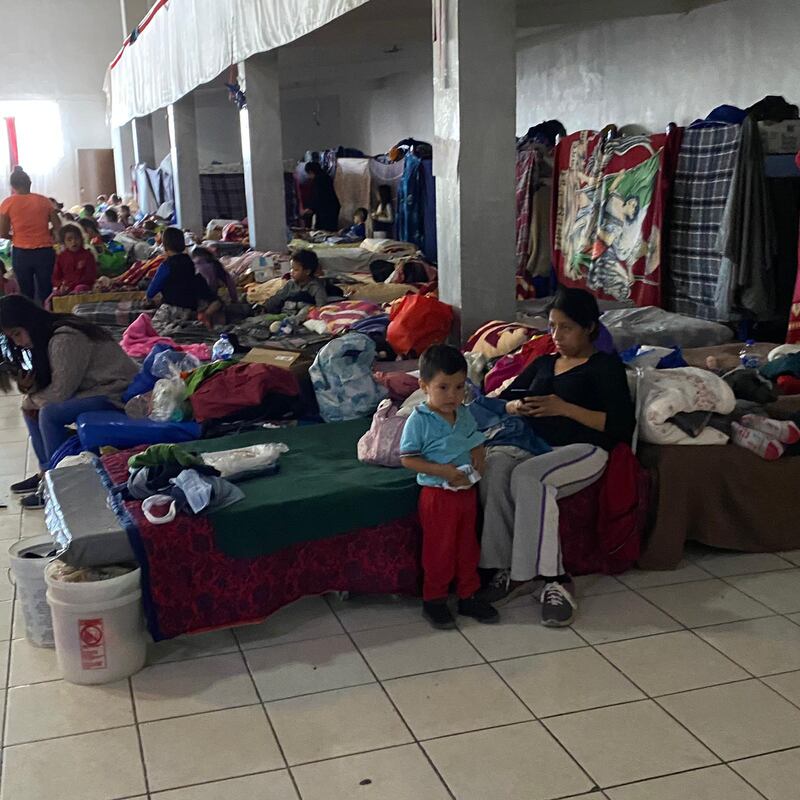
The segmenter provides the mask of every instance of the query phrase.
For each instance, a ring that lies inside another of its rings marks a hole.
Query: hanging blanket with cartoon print
[[[638,306],[661,305],[662,262],[665,201],[682,132],[679,128],[665,134],[612,138],[590,131],[581,131],[561,139],[556,149],[553,212],[553,258],[559,282],[567,286],[586,288],[599,298],[610,300],[631,300]]]

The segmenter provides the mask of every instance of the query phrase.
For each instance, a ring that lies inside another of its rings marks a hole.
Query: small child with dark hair
[[[329,295],[325,281],[318,278],[319,262],[317,255],[312,250],[299,250],[291,256],[290,279],[280,291],[266,302],[264,307],[267,314],[285,314],[292,329],[304,324],[312,307],[316,306],[320,307],[327,304]]]
[[[350,228],[342,230],[341,235],[343,239],[354,242],[363,240],[366,236],[366,222],[369,216],[369,211],[365,208],[361,207],[354,210],[353,223]]]
[[[196,317],[207,322],[221,307],[221,302],[202,277],[196,273],[194,261],[186,254],[185,237],[183,231],[174,227],[168,227],[161,233],[162,242],[167,258],[159,267],[147,290],[147,299],[152,300],[161,295],[162,302],[153,317],[153,325],[157,329],[171,323],[191,320]]]
[[[80,218],[90,218],[94,219],[96,211],[95,205],[90,204],[86,204],[82,206],[80,214]]]
[[[458,613],[485,623],[497,622],[498,614],[494,607],[474,595],[480,588],[478,569],[480,550],[477,534],[478,495],[475,485],[485,464],[484,435],[479,432],[473,415],[464,404],[468,364],[459,350],[447,345],[433,345],[424,352],[420,360],[420,385],[429,398],[413,411],[404,428],[400,449],[402,466],[417,473],[417,481],[422,487],[419,500],[419,514],[423,531],[423,615],[437,628],[452,628],[455,624],[447,604],[451,582],[455,579],[458,598]]]
[[[105,242],[96,221],[93,217],[80,217],[77,224],[82,229],[84,236],[95,256],[98,256],[106,251]]]
[[[86,248],[82,227],[71,223],[61,227],[59,237],[63,248],[56,259],[52,277],[53,291],[54,296],[74,293],[78,290],[89,291],[97,279],[97,264],[96,259],[92,251]]]

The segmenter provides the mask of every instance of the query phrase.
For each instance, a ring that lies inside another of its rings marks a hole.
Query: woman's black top
[[[559,355],[546,355],[537,359],[523,371],[501,396],[504,400],[517,399],[521,396],[513,390],[526,389],[531,396],[555,395],[567,402],[587,409],[607,413],[605,431],[598,431],[566,417],[523,417],[550,446],[560,446],[578,443],[589,443],[610,451],[618,443],[630,444],[635,426],[635,413],[628,386],[624,364],[617,356],[596,351],[585,363],[556,376],[553,370]]]

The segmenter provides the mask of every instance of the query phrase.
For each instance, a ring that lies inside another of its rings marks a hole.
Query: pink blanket
[[[121,342],[121,346],[126,353],[133,358],[144,358],[149,354],[153,346],[157,344],[166,344],[179,351],[190,353],[202,361],[209,361],[211,357],[211,351],[207,344],[203,343],[180,345],[170,338],[159,336],[153,325],[150,317],[146,314],[141,314],[124,332]]]

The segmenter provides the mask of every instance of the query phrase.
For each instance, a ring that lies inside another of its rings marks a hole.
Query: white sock
[[[749,414],[742,417],[740,421],[742,425],[765,434],[770,438],[778,441],[784,444],[793,444],[800,441],[800,427],[792,421],[782,421],[754,414]]]
[[[757,454],[766,460],[771,461],[779,459],[784,451],[783,445],[762,432],[745,427],[735,422],[732,425],[732,433],[731,437],[734,443]]]

